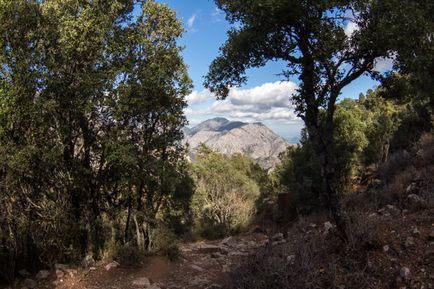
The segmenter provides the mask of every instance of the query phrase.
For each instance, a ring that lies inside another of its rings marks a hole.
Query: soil
[[[50,277],[38,284],[36,288],[59,289],[133,288],[140,288],[132,286],[133,281],[144,276],[161,289],[180,288],[187,288],[196,289],[209,287],[220,288],[218,284],[232,265],[239,263],[246,256],[252,253],[267,242],[268,237],[262,234],[249,234],[230,237],[226,244],[222,244],[222,240],[194,242],[180,245],[181,256],[179,260],[173,262],[163,256],[156,256],[146,257],[138,266],[120,266],[107,271],[104,263],[89,269],[76,268],[77,272],[57,278],[55,272],[51,272]]]

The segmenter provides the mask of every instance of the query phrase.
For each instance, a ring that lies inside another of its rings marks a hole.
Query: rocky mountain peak
[[[237,121],[233,121],[223,118],[214,118],[205,121],[190,129],[184,130],[185,136],[185,141],[190,145],[190,157],[194,160],[198,147],[202,143],[211,148],[225,154],[241,153],[249,156],[262,166],[267,169],[274,167],[279,161],[278,157],[281,152],[285,151],[289,144],[288,142],[278,135],[265,125],[259,122],[253,123],[249,123]]]

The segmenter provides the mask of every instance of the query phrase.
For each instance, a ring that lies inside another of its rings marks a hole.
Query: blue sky
[[[265,123],[277,133],[289,140],[297,139],[303,126],[302,121],[295,116],[289,102],[289,96],[296,87],[297,79],[290,79],[294,84],[282,83],[283,77],[279,75],[285,67],[284,62],[272,62],[261,68],[249,70],[247,74],[248,82],[242,87],[234,89],[226,101],[216,101],[208,91],[204,90],[203,83],[203,76],[207,73],[210,63],[218,54],[219,48],[226,40],[226,33],[230,27],[224,16],[223,12],[218,10],[214,2],[209,0],[158,0],[158,2],[165,3],[177,13],[187,31],[179,43],[185,46],[183,54],[189,73],[194,85],[193,93],[187,97],[189,105],[185,112],[191,126],[210,118],[220,116],[233,120],[250,121],[259,121]],[[353,82],[343,90],[342,97],[349,98],[357,98],[360,93],[378,84],[369,77],[365,76]],[[355,27],[347,27],[351,29]]]

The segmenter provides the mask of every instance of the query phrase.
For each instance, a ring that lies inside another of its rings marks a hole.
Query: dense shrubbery
[[[255,203],[261,193],[261,188],[258,181],[265,172],[256,164],[250,159],[241,155],[225,156],[202,146],[198,152],[197,161],[193,166],[193,175],[196,182],[197,189],[193,203],[197,229],[200,235],[210,238],[216,238],[235,233],[245,229],[250,223],[255,212]]]

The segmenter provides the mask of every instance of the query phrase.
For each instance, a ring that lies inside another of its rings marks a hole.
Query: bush
[[[287,288],[301,289],[312,288],[338,288],[345,284],[345,288],[360,289],[370,287],[364,273],[368,263],[368,253],[381,247],[378,224],[367,219],[365,214],[356,214],[351,217],[348,229],[349,235],[348,241],[344,242],[331,232],[326,235],[320,230],[308,233],[300,233],[299,229],[304,230],[309,222],[302,220],[296,223],[292,228],[290,243],[276,246],[268,245],[249,257],[245,262],[233,270],[224,288],[274,289]]]
[[[151,238],[152,242],[152,247],[156,250],[160,251],[163,255],[167,256],[171,260],[177,260],[180,256],[180,252],[176,242],[178,242],[177,237],[173,231],[164,226],[160,226],[154,230],[153,230]]]
[[[254,163],[249,159],[245,158],[247,165],[239,166],[240,162],[240,156],[228,157],[213,151],[205,147],[199,149],[197,160],[193,169],[193,174],[196,180],[197,191],[193,199],[193,206],[196,223],[196,231],[204,237],[211,238],[219,238],[229,234],[233,234],[244,230],[249,225],[252,218],[255,213],[255,203],[260,194],[260,188],[257,182],[245,168]]]
[[[144,256],[142,252],[141,254],[136,245],[129,242],[124,244],[116,243],[109,243],[105,251],[104,259],[109,260],[114,260],[118,261],[121,265],[135,265],[139,263]]]

